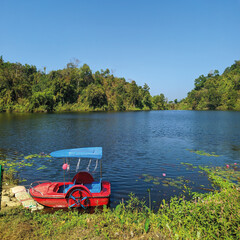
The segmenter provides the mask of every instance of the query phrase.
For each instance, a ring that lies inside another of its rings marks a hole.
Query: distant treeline
[[[168,102],[163,93],[152,97],[149,92],[150,88],[146,83],[143,87],[137,85],[135,81],[128,82],[123,78],[119,78],[110,73],[109,69],[93,72],[87,64],[78,68],[78,61],[76,60],[67,64],[66,68],[59,70],[46,73],[46,69],[42,70],[38,70],[35,66],[25,64],[5,62],[0,56],[0,112],[8,111],[23,112],[43,112],[66,111],[118,111],[141,110],[165,110],[169,109],[192,110],[235,110],[240,111],[240,61],[236,61],[231,67],[226,68],[221,76],[217,70],[211,72],[206,76],[202,75],[195,79],[195,88],[190,92],[186,98],[180,101]]]
[[[93,73],[87,63],[78,68],[78,61],[74,61],[67,64],[66,68],[59,70],[46,73],[46,69],[42,70],[38,70],[35,66],[25,64],[5,62],[0,56],[0,112],[8,111],[23,112],[42,112],[65,111],[116,111],[139,110],[162,110],[170,108],[172,104],[168,104],[163,93],[153,97],[149,94],[150,87],[146,84],[142,87],[137,85],[135,81],[128,82],[123,78],[119,78],[112,75],[108,69],[99,71]]]
[[[175,106],[176,109],[199,110],[233,110],[240,111],[240,61],[236,61],[231,67],[226,68],[222,75],[220,75],[218,70],[211,72],[206,76],[202,75],[195,80],[195,87],[192,91],[188,93],[188,96]]]

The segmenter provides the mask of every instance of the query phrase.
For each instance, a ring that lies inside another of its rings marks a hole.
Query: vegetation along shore
[[[38,70],[36,66],[25,64],[4,62],[3,57],[0,57],[0,112],[50,112],[73,111],[120,111],[143,110],[165,110],[169,109],[188,110],[233,110],[240,111],[240,61],[236,61],[231,67],[227,67],[221,76],[217,70],[211,72],[206,76],[202,75],[195,80],[195,86],[193,90],[189,92],[187,97],[179,102],[177,99],[169,102],[163,93],[155,96],[151,96],[149,91],[150,89],[148,85],[138,86],[135,81],[128,82],[123,78],[116,77],[110,73],[109,69],[93,72],[87,64],[78,67],[78,61],[71,62],[67,64],[66,68],[46,73],[46,69],[42,70]]]
[[[180,102],[177,107],[178,109],[197,110],[233,110],[240,111],[240,61],[236,61],[232,66],[226,68],[222,75],[220,75],[218,70],[212,71],[207,76],[202,75],[197,78],[194,83],[195,86],[193,90],[189,92],[187,97]]]

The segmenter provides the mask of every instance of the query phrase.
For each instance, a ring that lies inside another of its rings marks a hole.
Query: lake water
[[[21,159],[30,154],[49,153],[56,150],[70,148],[103,146],[103,179],[109,180],[112,185],[111,205],[113,207],[123,199],[127,199],[130,192],[134,193],[142,199],[148,200],[148,189],[151,189],[151,198],[157,206],[163,198],[167,199],[176,194],[180,194],[183,190],[180,185],[192,186],[195,191],[202,191],[202,187],[207,188],[211,187],[206,176],[200,173],[197,166],[222,166],[226,164],[240,163],[240,112],[202,111],[147,111],[141,112],[95,113],[28,114],[14,114],[0,113],[0,151],[7,155],[9,159],[17,157]],[[37,180],[54,180],[59,181],[63,180],[62,160],[54,159],[36,158],[32,167],[25,167],[20,169],[20,177],[27,180],[24,184],[28,184]],[[220,157],[199,155],[189,150],[200,150]],[[71,170],[70,175],[74,175],[76,162],[71,161]],[[88,162],[81,162],[81,170],[87,169]],[[93,171],[95,164],[93,160],[89,169]],[[182,163],[189,163],[194,165],[189,166]],[[44,165],[46,169],[38,169]],[[100,177],[98,173],[95,173],[96,177]]]

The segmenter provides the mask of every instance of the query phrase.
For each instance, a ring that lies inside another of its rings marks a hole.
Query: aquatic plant
[[[180,176],[175,179],[174,178],[166,177],[166,174],[164,173],[161,175],[164,177],[155,177],[148,174],[143,174],[140,176],[138,177],[141,179],[145,182],[151,183],[151,181],[154,185],[158,185],[162,184],[162,186],[167,187],[174,187],[178,189],[183,189],[185,185],[190,183],[190,180],[186,179],[183,178],[185,177]]]
[[[220,157],[220,155],[216,155],[215,152],[209,153],[206,152],[202,150],[198,150],[186,149],[186,150],[199,155],[211,157]]]
[[[192,165],[194,164],[183,162],[182,162],[179,164],[184,165],[188,168],[185,168],[188,170],[193,169],[191,170],[196,169],[199,167]]]
[[[9,183],[14,183],[19,182],[19,178],[17,175],[20,169],[24,168],[25,167],[31,167],[33,166],[36,159],[41,158],[45,160],[48,159],[48,161],[51,161],[51,156],[47,154],[43,153],[39,153],[41,154],[33,154],[25,156],[23,154],[15,155],[14,157],[10,157],[5,154],[1,154],[0,157],[0,166],[1,164],[4,170],[3,179],[4,182]],[[47,167],[43,165],[44,166],[39,167],[37,170],[45,169]],[[24,181],[24,179],[21,179],[21,181]]]
[[[43,165],[36,170],[42,170],[48,168],[44,165]]]
[[[229,184],[235,184],[236,186],[240,186],[240,168],[238,167],[234,164],[228,164],[229,167],[228,168],[222,167],[216,167],[210,168],[202,167],[200,166],[199,168],[205,171],[208,175],[210,180],[213,181],[214,179],[214,184],[223,188],[224,188]]]
[[[41,158],[50,158],[52,157],[48,154],[44,154],[46,153],[42,152],[39,154],[33,154],[25,156],[24,159]]]

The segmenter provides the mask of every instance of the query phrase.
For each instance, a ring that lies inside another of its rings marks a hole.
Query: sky
[[[194,80],[201,75],[206,75],[215,69],[222,73],[225,69],[233,64],[235,60],[240,60],[240,0],[93,0],[26,0],[22,1],[16,0],[0,0],[0,54],[4,61],[17,62],[24,64],[34,65],[40,70],[46,67],[47,72],[65,68],[67,64],[75,59],[80,60],[80,66],[85,63],[89,65],[93,72],[108,68],[116,77],[123,77],[130,82],[134,79],[138,85],[143,86],[146,82],[150,88],[150,92],[152,96],[162,93],[170,100],[185,98],[194,86]]]

